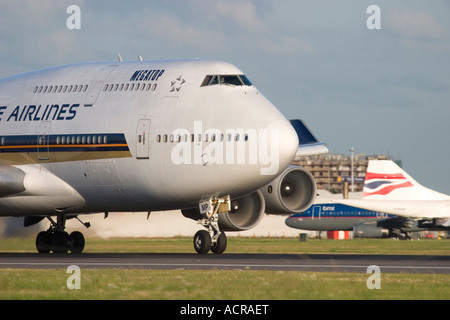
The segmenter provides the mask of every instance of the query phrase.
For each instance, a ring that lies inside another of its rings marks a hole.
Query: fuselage
[[[370,222],[375,222],[394,217],[393,216],[385,213],[357,208],[341,204],[333,203],[324,203],[322,204],[316,204],[312,206],[307,210],[305,212],[294,214],[287,218],[285,222],[288,226],[299,229],[308,230],[326,231],[339,230],[345,230],[343,231],[353,230],[354,225]]]
[[[0,80],[0,164],[6,168],[13,167],[25,172],[24,191],[7,194],[0,198],[0,215],[52,214],[109,211],[138,211],[165,210],[195,206],[201,199],[216,195],[245,196],[271,181],[287,167],[294,157],[299,144],[295,131],[279,110],[262,95],[234,65],[218,61],[196,60],[156,60],[140,62],[103,62],[69,65],[40,70]]]

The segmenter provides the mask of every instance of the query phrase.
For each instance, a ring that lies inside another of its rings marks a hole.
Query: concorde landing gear
[[[222,253],[226,250],[227,244],[227,239],[225,233],[219,230],[219,214],[229,212],[231,209],[231,203],[229,195],[224,197],[213,197],[206,201],[200,203],[199,206],[200,212],[203,218],[198,222],[208,229],[206,230],[200,230],[195,234],[193,243],[196,251],[200,254],[206,254],[211,250],[213,253],[218,254]]]
[[[72,253],[80,253],[83,251],[85,244],[85,240],[83,235],[81,232],[77,231],[72,232],[70,235],[63,230],[65,229],[66,217],[62,215],[57,217],[56,223],[51,217],[47,217],[51,223],[50,227],[47,231],[43,231],[38,234],[36,238],[36,247],[39,253],[48,253],[51,251],[54,253],[66,253],[69,251]],[[88,223],[84,223],[76,217],[80,222],[88,228],[91,225]]]

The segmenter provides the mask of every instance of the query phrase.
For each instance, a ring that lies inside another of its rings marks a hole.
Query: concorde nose
[[[289,121],[285,119],[278,119],[272,121],[265,127],[266,131],[270,137],[270,150],[274,151],[278,150],[278,155],[279,167],[281,171],[291,164],[297,152],[299,146],[299,142],[297,134],[293,127]],[[275,137],[278,135],[278,138]]]

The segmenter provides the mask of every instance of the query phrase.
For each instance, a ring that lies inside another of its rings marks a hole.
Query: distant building
[[[352,155],[332,154],[302,157],[301,160],[294,161],[293,164],[301,166],[308,170],[315,178],[318,189],[323,189],[328,190],[333,193],[342,193],[343,191],[344,182],[347,181],[349,185],[349,191],[352,191],[351,187],[352,183],[351,175],[352,163]],[[365,176],[368,163],[369,160],[393,160],[390,156],[384,155],[374,155],[358,154],[354,156],[353,164],[354,182],[354,192],[359,192],[363,190]],[[401,166],[401,161],[394,161],[397,163]]]

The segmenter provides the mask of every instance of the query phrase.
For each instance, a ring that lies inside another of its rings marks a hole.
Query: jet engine
[[[221,231],[244,231],[255,227],[260,221],[264,215],[265,207],[263,194],[259,191],[257,191],[241,198],[237,199],[231,201],[231,211],[226,213],[220,213],[218,223]],[[198,208],[194,208],[190,209],[183,209],[182,212],[183,216],[195,220],[203,219]]]
[[[315,199],[317,190],[314,178],[306,169],[298,166],[289,166],[283,173],[270,183],[260,189],[264,197],[266,209],[266,213],[273,214],[290,214],[304,211],[311,206]]]
[[[12,166],[6,165],[0,165],[0,196],[6,196],[18,193],[25,191],[24,182],[25,174],[22,170]]]
[[[389,237],[390,232],[388,231],[390,230],[371,224],[358,224],[353,227],[354,235],[355,237],[366,238],[384,238]]]

